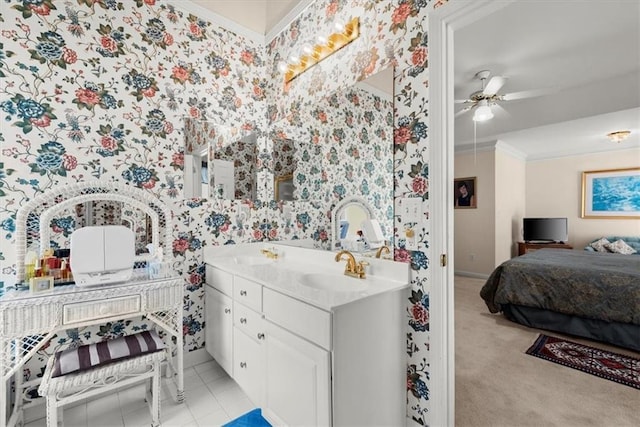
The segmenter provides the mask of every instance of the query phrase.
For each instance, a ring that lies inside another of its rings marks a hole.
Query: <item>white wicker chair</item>
[[[46,405],[47,427],[57,427],[59,419],[64,426],[62,407],[77,401],[98,395],[112,389],[128,386],[139,382],[146,381],[147,385],[146,399],[149,405],[152,420],[151,425],[155,427],[160,426],[160,397],[161,389],[160,382],[161,362],[166,358],[166,350],[143,355],[97,367],[88,370],[56,377],[52,377],[55,358],[51,357],[48,362],[38,391],[40,395],[45,397]]]

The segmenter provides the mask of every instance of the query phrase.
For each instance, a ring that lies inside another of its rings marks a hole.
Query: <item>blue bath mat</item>
[[[271,425],[262,417],[260,408],[251,411],[222,426],[225,427],[271,427]]]

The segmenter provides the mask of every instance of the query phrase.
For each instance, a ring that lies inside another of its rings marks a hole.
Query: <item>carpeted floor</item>
[[[507,320],[501,315],[491,315],[478,294],[485,280],[456,276],[455,284],[456,408],[456,426],[556,426],[561,427],[582,426],[620,427],[640,425],[640,391],[630,387],[590,375],[574,369],[529,356],[525,352],[541,333],[551,333],[518,325]],[[577,342],[634,357],[640,357],[636,352],[555,333],[551,334]]]

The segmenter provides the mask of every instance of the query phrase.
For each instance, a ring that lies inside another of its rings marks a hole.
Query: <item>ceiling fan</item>
[[[475,108],[473,119],[475,121],[483,121],[490,120],[494,116],[491,107],[496,105],[500,101],[506,101],[521,98],[515,94],[499,94],[497,93],[507,81],[507,77],[501,76],[494,76],[485,84],[491,73],[489,70],[482,70],[475,74],[475,78],[480,80],[482,85],[480,90],[470,94],[468,99],[462,100],[456,100],[456,103],[472,104],[459,111],[455,116],[458,116]]]

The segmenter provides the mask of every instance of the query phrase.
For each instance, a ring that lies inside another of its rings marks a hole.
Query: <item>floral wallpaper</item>
[[[123,181],[151,192],[173,208],[176,222],[172,252],[186,281],[183,326],[186,352],[203,347],[204,309],[202,246],[268,240],[313,238],[319,247],[329,247],[325,205],[314,200],[290,203],[294,217],[282,215],[284,204],[272,201],[182,200],[184,153],[183,117],[225,123],[262,133],[272,124],[323,95],[352,86],[354,82],[391,65],[395,67],[393,170],[395,213],[405,197],[418,197],[428,202],[429,156],[428,105],[428,60],[427,13],[447,0],[317,0],[265,47],[179,8],[180,2],[153,0],[5,0],[0,8],[0,114],[2,120],[0,174],[0,225],[3,243],[0,249],[0,268],[5,281],[15,274],[14,232],[16,210],[36,194],[66,183],[95,179]],[[419,223],[409,223],[394,213],[395,260],[412,264],[412,288],[407,300],[407,378],[408,414],[417,424],[429,424],[429,306],[428,211]],[[356,41],[320,63],[284,87],[277,64],[322,33],[329,33],[336,18],[346,19],[360,17],[361,35]],[[23,371],[26,379],[38,375],[47,356],[63,345],[78,345],[96,338],[104,339],[147,327],[145,322],[136,319],[113,322],[94,328],[67,331],[50,342]],[[406,250],[404,230],[412,227],[417,236],[418,250]],[[250,207],[250,216],[237,215],[240,204]],[[338,152],[337,162],[349,162],[350,154]],[[260,154],[258,162],[271,162]]]

